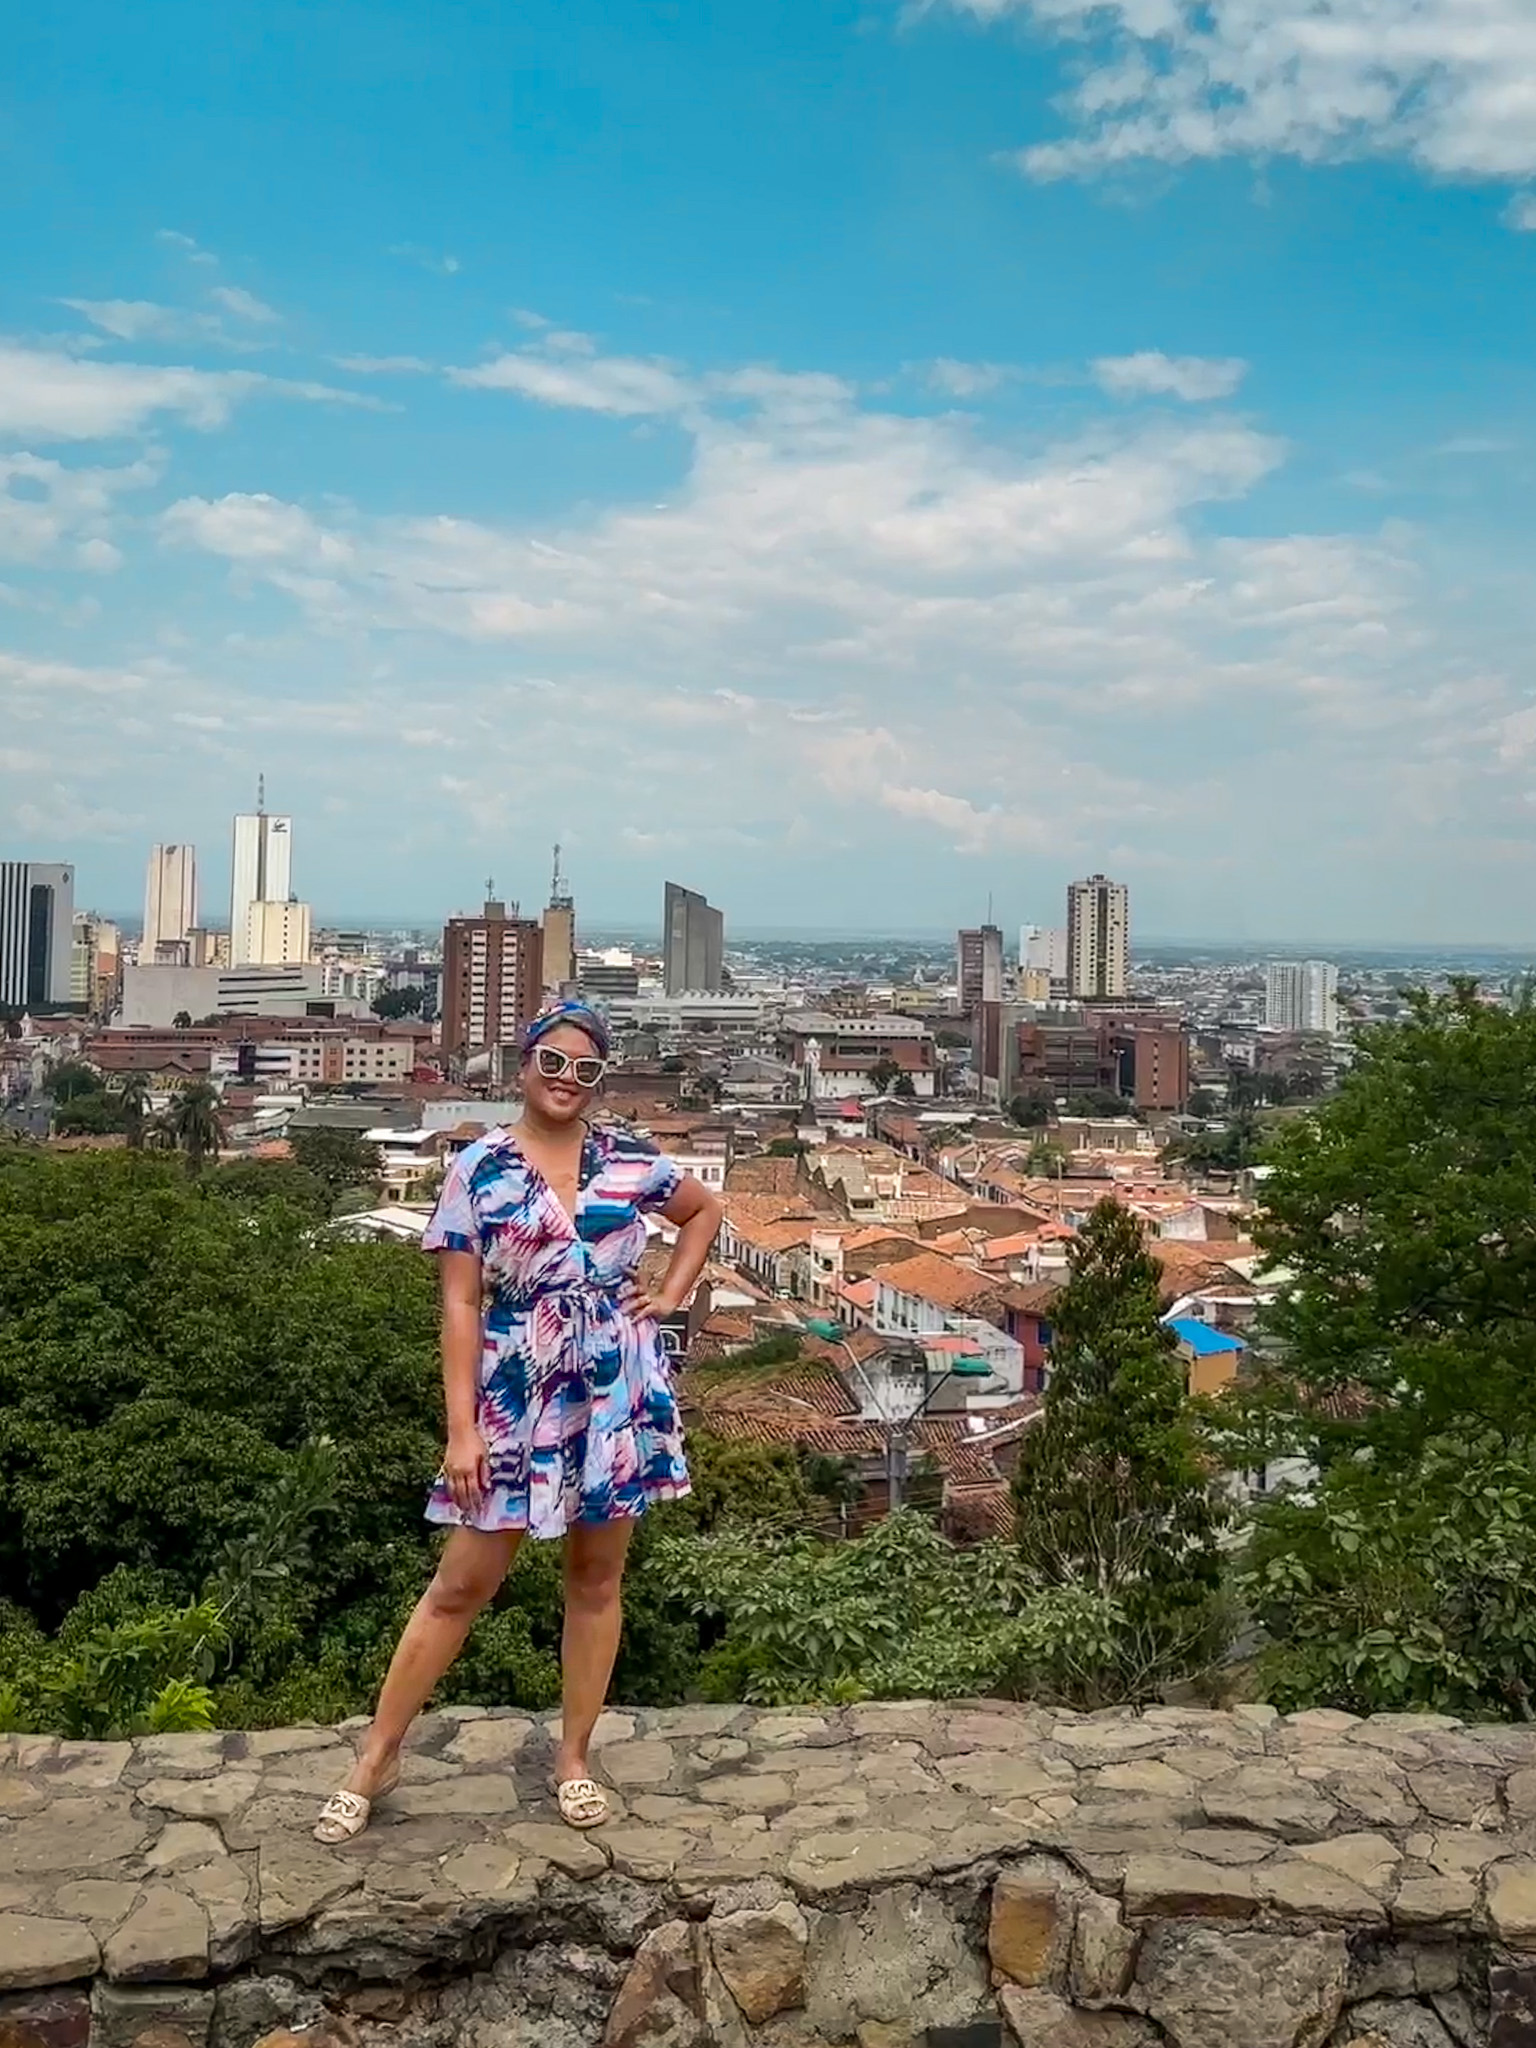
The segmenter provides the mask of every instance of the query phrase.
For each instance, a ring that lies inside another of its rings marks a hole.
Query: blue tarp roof
[[[1240,1338],[1218,1330],[1198,1319],[1185,1317],[1169,1319],[1168,1326],[1179,1340],[1198,1356],[1214,1355],[1247,1349]]]

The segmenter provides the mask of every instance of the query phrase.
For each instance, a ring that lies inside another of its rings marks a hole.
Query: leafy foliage
[[[354,1131],[323,1126],[292,1131],[289,1142],[294,1161],[322,1185],[332,1206],[346,1189],[374,1186],[380,1173],[379,1151]]]
[[[1268,1318],[1267,1366],[1222,1418],[1242,1461],[1301,1455],[1320,1470],[1316,1486],[1259,1510],[1243,1589],[1268,1637],[1260,1667],[1277,1700],[1378,1708],[1441,1708],[1478,1717],[1531,1717],[1536,1668],[1536,1293],[1536,1012],[1526,1003],[1495,1010],[1464,982],[1443,998],[1415,997],[1406,1021],[1366,1033],[1339,1092],[1279,1137],[1256,1236],[1287,1279]]]
[[[1330,1469],[1313,1503],[1282,1500],[1264,1514],[1242,1587],[1270,1640],[1259,1661],[1266,1696],[1284,1709],[1324,1701],[1356,1712],[1437,1710],[1472,1719],[1536,1717],[1536,1436],[1510,1440],[1489,1431],[1432,1438],[1411,1478],[1347,1460]]]
[[[382,1019],[391,1020],[422,1015],[426,993],[421,987],[405,986],[380,989],[373,999],[370,1006],[374,1014]]]
[[[1150,1697],[1169,1682],[1207,1669],[1220,1650],[1223,1624],[1221,1536],[1229,1518],[1188,1400],[1171,1335],[1160,1321],[1158,1268],[1147,1252],[1137,1220],[1117,1202],[1100,1202],[1069,1251],[1069,1280],[1052,1307],[1051,1371],[1042,1423],[1023,1437],[1013,1487],[1023,1569],[1036,1585],[1085,1589],[1116,1605],[1123,1619],[1111,1655],[1089,1688],[1093,1703]]]
[[[1414,1468],[1432,1438],[1482,1422],[1515,1436],[1536,1431],[1536,1212],[1536,1009],[1499,1010],[1484,1006],[1469,983],[1442,999],[1416,998],[1408,1022],[1368,1033],[1343,1087],[1316,1113],[1294,1121],[1276,1142],[1257,1238],[1292,1277],[1269,1320],[1284,1349],[1283,1377],[1305,1445],[1324,1463],[1365,1450],[1383,1464]],[[1333,1395],[1363,1393],[1343,1415]]]

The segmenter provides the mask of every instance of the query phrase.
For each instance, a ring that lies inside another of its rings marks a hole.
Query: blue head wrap
[[[547,1005],[525,1026],[521,1036],[521,1055],[525,1061],[544,1037],[556,1027],[563,1024],[572,1026],[587,1035],[599,1056],[606,1059],[610,1051],[610,1035],[605,1019],[590,1005],[576,999],[565,999]]]

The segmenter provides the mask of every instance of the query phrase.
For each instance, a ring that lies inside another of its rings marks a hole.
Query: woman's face
[[[567,1123],[582,1117],[592,1102],[599,1081],[579,1081],[569,1062],[593,1061],[602,1057],[586,1032],[573,1023],[562,1022],[544,1034],[525,1059],[521,1074],[524,1099],[537,1115],[553,1123]],[[544,1071],[557,1065],[554,1054],[563,1056],[564,1072],[552,1073]]]

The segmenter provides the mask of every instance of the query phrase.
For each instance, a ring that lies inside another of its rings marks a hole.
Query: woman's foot
[[[557,1757],[552,1784],[561,1818],[567,1825],[580,1832],[601,1826],[610,1816],[609,1800],[605,1790],[590,1775],[587,1759],[562,1752]]]
[[[336,1846],[361,1834],[371,1821],[373,1806],[395,1788],[400,1774],[398,1756],[371,1757],[359,1756],[343,1784],[326,1802],[313,1830],[314,1838],[325,1845]]]

